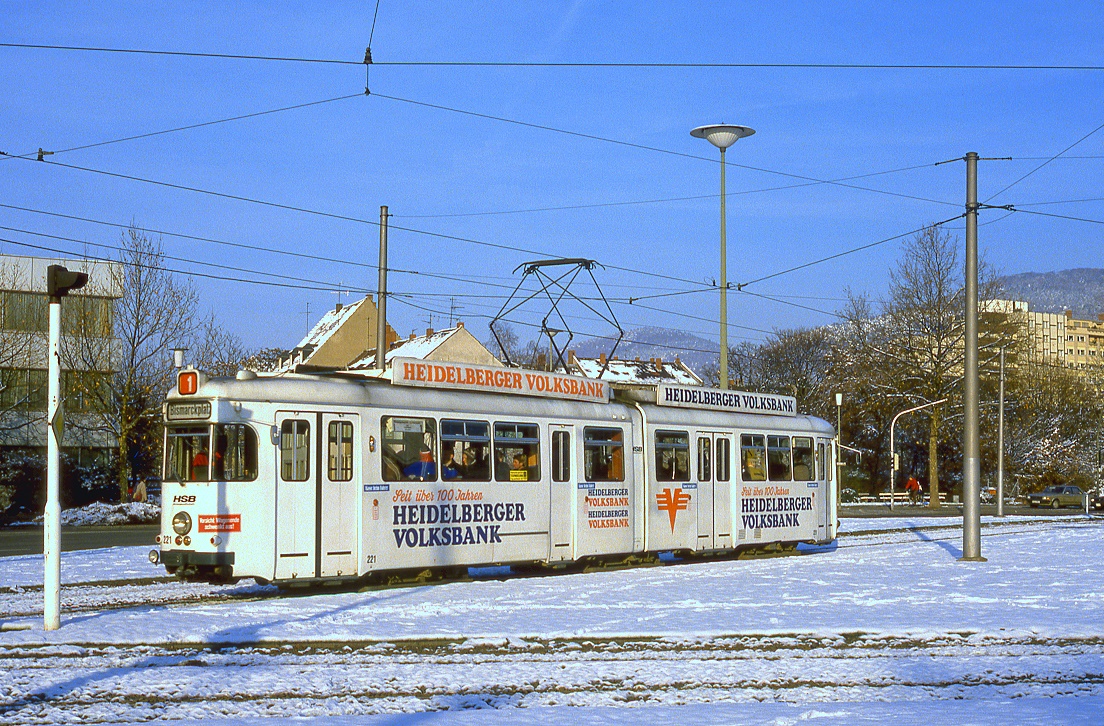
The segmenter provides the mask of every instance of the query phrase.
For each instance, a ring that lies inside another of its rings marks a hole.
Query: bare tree
[[[84,394],[97,398],[100,426],[114,436],[118,446],[116,476],[121,501],[126,501],[132,472],[154,468],[158,459],[161,403],[173,379],[172,347],[187,346],[200,325],[197,318],[197,293],[189,283],[180,281],[163,266],[164,253],[161,240],[148,237],[142,230],[131,228],[122,233],[119,265],[115,268],[116,282],[122,294],[114,308],[114,338],[80,337],[67,354],[75,357],[74,366],[89,370],[110,370],[115,372],[101,386],[89,388]]]
[[[203,320],[195,334],[195,347],[196,353],[193,359],[196,367],[214,376],[231,376],[244,367],[245,362],[250,355],[238,337],[230,333],[218,325],[215,316],[212,314]]]
[[[798,409],[804,411],[824,410],[829,397],[827,373],[830,362],[831,349],[829,332],[824,328],[775,331],[757,352],[757,372],[760,383],[757,390],[792,395],[797,399]]]
[[[960,384],[964,350],[965,310],[963,269],[959,259],[957,240],[937,227],[928,227],[905,243],[902,257],[896,269],[890,271],[889,297],[884,305],[885,315],[891,323],[893,333],[888,339],[883,352],[894,373],[893,378],[900,398],[913,406],[951,397]],[[939,508],[939,466],[938,449],[942,410],[935,405],[928,410],[928,476],[931,507]]]

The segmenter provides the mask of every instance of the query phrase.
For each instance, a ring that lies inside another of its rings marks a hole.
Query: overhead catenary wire
[[[311,209],[294,205],[264,200],[142,177],[56,161],[51,159],[32,163],[43,163],[58,167],[159,186],[231,200],[255,204],[268,207],[378,227],[380,221],[347,215]],[[435,238],[468,243],[476,245],[539,256],[552,257],[556,256],[544,251],[530,249],[515,245],[508,245],[424,230],[389,223],[388,228],[392,231],[403,231]],[[705,284],[698,281],[621,266],[607,266],[622,271],[692,284]]]
[[[489,68],[528,68],[663,69],[813,69],[836,70],[916,70],[1079,71],[1104,71],[1104,66],[1077,64],[953,64],[883,63],[771,62],[643,61],[639,62],[625,61],[596,62],[590,61],[545,61],[393,60],[389,61],[374,61],[374,65],[402,67]],[[336,65],[365,65],[363,60],[293,56],[275,56],[254,54],[189,51],[30,43],[2,42],[0,47],[24,49],[147,55],[177,57]]]
[[[961,214],[941,221],[930,224],[896,235],[856,247],[831,255],[814,260],[738,284],[735,289],[740,290],[744,287],[810,267],[819,264],[884,244],[911,235],[916,234],[930,227],[938,227],[965,215]]]
[[[49,154],[58,154],[99,147],[205,127],[311,107],[364,96],[363,92],[346,95],[251,113],[151,132],[132,135],[124,137],[65,148],[49,150]],[[15,158],[36,159],[40,151],[35,151],[22,154],[11,154],[0,151],[0,161]]]
[[[983,203],[987,203],[998,196],[1002,194],[1026,179],[1054,161],[1104,128],[1104,122],[1056,154],[1032,169],[1028,172],[986,199]]]
[[[307,253],[284,250],[269,246],[254,245],[177,232],[130,223],[109,222],[92,218],[53,212],[0,202],[0,207],[25,212],[120,229],[132,229],[136,231],[242,249],[307,260],[364,268],[373,271],[377,270],[377,264]],[[509,289],[513,289],[513,285],[501,284],[481,281],[486,276],[467,276],[456,273],[449,274],[389,267],[389,272],[422,276],[459,282],[468,282]],[[493,279],[509,279],[507,278],[489,278]]]
[[[644,200],[622,201],[507,210],[438,214],[412,214],[396,215],[396,218],[416,219],[453,218],[520,214],[559,211],[565,211],[598,208],[658,204],[718,198],[718,194],[697,195]],[[831,180],[805,182],[787,185],[729,192],[725,194],[725,198],[755,194],[789,190],[891,174],[936,166],[933,162],[912,166],[839,178]]]
[[[1017,207],[1011,211],[1019,213],[1076,221],[1094,224],[1104,224],[1104,220],[1099,220],[1069,215],[1064,215],[1033,210],[1021,209]]]
[[[587,133],[563,129],[546,125],[523,121],[436,104],[377,93],[372,93],[373,97],[405,103],[510,124],[647,151],[703,161],[714,164],[721,164],[720,159],[709,157],[620,140]],[[961,206],[954,202],[933,199],[827,180],[786,172],[727,161],[727,165],[746,170],[792,178],[819,184],[826,184],[868,192],[941,205]]]

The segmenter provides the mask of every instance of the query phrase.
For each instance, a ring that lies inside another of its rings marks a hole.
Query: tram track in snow
[[[1060,694],[1104,695],[1104,638],[1049,640],[1033,637],[992,637],[964,633],[925,637],[894,637],[853,633],[845,635],[736,635],[707,638],[513,638],[398,642],[298,643],[294,645],[122,646],[0,646],[0,720],[9,725],[51,722],[91,723],[180,719],[356,715],[513,707],[666,705],[726,701],[826,702],[875,700],[1010,699]]]

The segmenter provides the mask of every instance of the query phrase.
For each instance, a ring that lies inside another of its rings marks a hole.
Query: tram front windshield
[[[166,428],[166,439],[164,477],[166,481],[197,482],[216,480],[223,481],[251,481],[257,477],[257,437],[252,428],[243,424],[220,424],[212,426],[175,426]],[[212,432],[214,445],[212,452]]]

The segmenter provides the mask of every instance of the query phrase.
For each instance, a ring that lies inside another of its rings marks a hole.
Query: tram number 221
[[[368,554],[370,555],[366,555],[366,563],[364,563],[370,565],[376,563],[376,555],[372,554]]]

